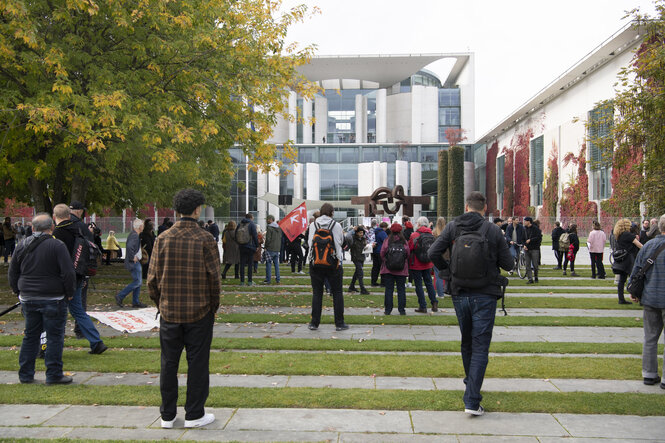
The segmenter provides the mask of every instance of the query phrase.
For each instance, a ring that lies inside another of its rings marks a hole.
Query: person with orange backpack
[[[317,330],[319,326],[321,317],[324,282],[327,278],[330,284],[333,302],[336,331],[342,331],[350,328],[344,321],[343,276],[342,262],[343,258],[343,251],[342,247],[344,236],[341,225],[333,219],[334,207],[329,203],[324,203],[320,210],[320,216],[310,226],[308,230],[308,242],[309,248],[308,261],[310,265],[310,275],[313,292],[311,321],[307,327],[311,330]]]

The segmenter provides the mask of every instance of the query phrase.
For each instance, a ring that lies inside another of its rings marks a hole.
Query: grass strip
[[[248,388],[212,387],[205,406],[212,408],[309,408],[396,410],[460,411],[464,408],[461,391],[427,391],[315,388]],[[536,392],[485,392],[483,402],[485,409],[489,412],[601,414],[652,416],[665,410],[665,395],[627,393],[586,393],[582,392],[566,393]],[[155,386],[95,386],[77,385],[73,386],[7,385],[0,392],[0,404],[137,405],[158,407],[161,402],[159,388]],[[183,407],[187,388],[180,387],[178,405]]]
[[[210,369],[212,373],[224,374],[321,375],[357,376],[463,377],[463,369],[460,356],[348,354],[328,354],[250,353],[234,352],[230,353],[210,353]],[[590,358],[532,356],[492,356],[485,376],[507,378],[561,378],[641,380],[641,363],[640,359],[608,358],[598,359]],[[141,372],[158,373],[160,369],[160,351],[147,350],[136,352],[116,348],[108,350],[101,357],[90,357],[86,351],[67,351],[63,358],[65,370],[72,372]],[[0,370],[18,371],[18,350],[10,351],[0,351]],[[186,360],[183,352],[179,372],[186,372]],[[44,370],[43,360],[37,361],[37,370]]]
[[[407,352],[460,352],[460,341],[425,341],[379,340],[320,339],[272,338],[213,338],[211,348],[215,350],[255,350],[278,351],[285,350],[308,351]],[[558,342],[545,343],[533,342],[491,342],[490,353],[517,353],[540,354],[548,353],[565,354],[627,354],[642,355],[642,345],[635,343],[580,343]],[[148,338],[126,335],[119,337],[104,337],[104,343],[111,348],[140,349],[160,349],[159,337]],[[0,339],[0,347],[20,347],[23,335],[2,335]],[[65,347],[87,348],[87,341],[68,337],[65,341]],[[658,353],[662,355],[664,346],[660,343]]]

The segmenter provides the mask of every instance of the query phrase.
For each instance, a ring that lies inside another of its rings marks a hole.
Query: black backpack
[[[401,271],[404,267],[408,256],[406,248],[407,246],[401,239],[393,242],[390,242],[387,248],[384,258],[385,264],[387,269],[393,271]]]
[[[236,242],[240,245],[246,245],[250,243],[251,239],[249,228],[249,222],[241,222],[237,227],[235,233],[235,238]]]
[[[435,240],[434,236],[430,233],[420,233],[419,237],[416,239],[414,253],[415,251],[415,257],[422,263],[427,263],[431,262],[431,261],[428,255],[428,252]]]
[[[97,245],[93,242],[87,239],[80,230],[75,234],[74,243],[74,247],[72,255],[72,258],[76,274],[80,276],[95,276],[101,261],[102,254]]]
[[[456,238],[453,243],[450,261],[451,276],[456,286],[464,288],[475,289],[483,288],[491,283],[493,275],[490,271],[489,256],[489,244],[487,236],[490,225],[486,220],[478,231],[462,231],[458,227],[456,233]]]

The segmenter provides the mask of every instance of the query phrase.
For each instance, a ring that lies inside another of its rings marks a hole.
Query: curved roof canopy
[[[449,58],[455,59],[455,63],[447,78],[441,80],[443,85],[450,86],[455,84],[459,75],[469,59],[471,54],[461,53],[444,54],[392,55],[364,55],[342,56],[319,56],[312,58],[309,64],[303,65],[297,69],[309,80],[315,82],[333,79],[351,79],[378,84],[378,88],[387,88],[411,76],[428,65],[438,60]]]

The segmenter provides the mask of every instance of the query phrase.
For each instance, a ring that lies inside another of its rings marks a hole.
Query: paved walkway
[[[183,429],[184,412],[180,409],[174,429],[166,430],[160,428],[158,408],[125,406],[19,405],[0,405],[0,432],[4,438],[42,438],[144,440],[291,441],[370,442],[478,442],[485,441],[567,443],[589,441],[581,439],[603,438],[602,442],[663,441],[664,417],[526,413],[489,413],[482,417],[471,417],[461,412],[441,411],[416,411],[311,409],[287,409],[209,408],[205,411],[215,413],[216,420],[209,426],[199,429]]]

